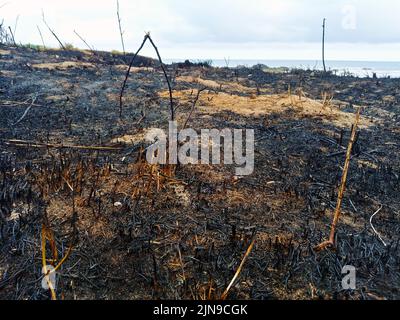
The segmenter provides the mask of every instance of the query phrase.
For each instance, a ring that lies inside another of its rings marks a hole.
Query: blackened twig
[[[167,73],[163,62],[161,56],[157,47],[151,38],[149,33],[147,33],[144,38],[143,42],[133,57],[128,68],[120,93],[120,100],[119,111],[120,119],[122,116],[123,100],[123,96],[133,63],[145,44],[148,39],[153,47],[156,53],[162,70],[168,86],[170,103],[170,117],[173,122],[175,118],[175,113],[171,83]]]
[[[45,49],[46,49],[45,43],[43,38],[42,33],[38,25],[37,24],[37,28],[41,38],[44,50]]]
[[[58,37],[54,31],[50,28],[45,19],[44,13],[42,10],[42,19],[44,23],[48,29],[52,34],[58,42],[59,43],[61,48],[64,50],[66,50],[65,46],[63,44]]]
[[[144,45],[148,39],[148,35],[146,34],[143,41],[141,45],[137,51],[134,55],[131,61],[127,71],[126,74],[120,93],[120,98],[119,111],[119,115],[120,119],[122,117],[123,101],[123,95],[126,87],[127,81],[129,77],[131,69],[136,58],[139,53],[142,49]]]
[[[156,52],[157,55],[165,78],[167,82],[169,92],[170,104],[170,109],[171,121],[174,121],[175,117],[175,112],[173,102],[173,97],[171,84],[169,78],[165,69],[164,64],[161,57],[159,51],[149,34],[148,37],[148,38]]]
[[[79,38],[83,43],[84,41],[84,43],[93,54],[95,53],[95,51],[87,42],[83,37],[74,30],[74,32]]]
[[[197,103],[200,97],[201,92],[202,92],[208,89],[205,87],[203,88],[198,90],[195,100],[194,99],[193,104],[191,110],[187,119],[184,124],[183,129],[183,130],[186,129],[187,125],[190,120],[195,109]]]
[[[14,45],[16,46],[16,44],[13,32],[10,26],[8,27],[9,29],[9,31]]]

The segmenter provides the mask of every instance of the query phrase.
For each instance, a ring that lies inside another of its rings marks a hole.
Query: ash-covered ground
[[[50,299],[49,291],[42,289],[42,249],[43,225],[47,235],[47,263],[55,265],[67,255],[58,272],[57,299],[219,299],[234,275],[251,241],[255,238],[255,245],[227,299],[399,299],[400,287],[400,182],[400,79],[361,79],[353,77],[339,77],[314,71],[295,70],[289,73],[271,73],[263,67],[227,69],[187,64],[166,66],[171,79],[178,124],[182,125],[188,117],[199,89],[208,88],[201,92],[188,126],[196,129],[255,129],[255,169],[253,175],[237,178],[234,166],[152,166],[143,161],[143,135],[150,128],[168,128],[169,102],[166,82],[156,60],[139,57],[129,77],[121,119],[119,115],[119,95],[130,57],[97,52],[48,50],[41,51],[0,46],[0,299]],[[353,152],[335,250],[316,252],[312,249],[328,237],[355,111],[358,106],[363,108],[361,122]],[[342,285],[342,268],[347,265],[355,266],[357,273],[357,290],[343,290]]]

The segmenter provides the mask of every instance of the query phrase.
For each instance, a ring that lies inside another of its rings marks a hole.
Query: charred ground
[[[198,89],[208,87],[201,95],[190,124],[191,128],[248,128],[256,131],[256,161],[254,175],[239,179],[234,176],[234,168],[227,166],[152,167],[141,161],[142,134],[150,127],[166,127],[169,115],[166,83],[155,60],[144,58],[138,59],[128,83],[122,119],[118,118],[118,97],[130,57],[97,52],[48,50],[42,52],[24,48],[0,47],[0,201],[0,298],[17,299],[49,299],[49,293],[41,288],[41,235],[43,222],[53,231],[59,257],[64,256],[71,242],[73,250],[59,272],[58,298],[70,299],[218,299],[232,278],[255,234],[256,244],[228,298],[251,299],[391,299],[400,297],[400,223],[400,152],[400,79],[363,79],[299,70],[288,73],[271,73],[261,67],[229,69],[185,64],[167,66],[172,80],[179,124],[187,118]],[[312,248],[327,237],[340,181],[347,143],[356,106],[363,106],[362,121],[352,160],[342,217],[337,237],[337,250],[315,253]],[[344,264],[357,267],[357,291],[342,291],[341,271]],[[383,245],[371,228],[370,217],[382,206],[373,223],[388,246]],[[108,146],[117,150],[89,150],[89,146]]]

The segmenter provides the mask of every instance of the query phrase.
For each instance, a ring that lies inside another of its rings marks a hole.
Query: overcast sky
[[[351,60],[400,61],[400,1],[386,0],[200,0],[119,0],[127,50],[134,51],[140,44],[145,31],[150,31],[164,58],[217,59],[229,58],[234,59],[320,59],[322,26],[322,19],[327,17],[327,60]],[[13,29],[18,16],[18,23],[15,35],[17,42],[41,44],[37,26],[41,28],[47,46],[57,46],[55,41],[42,22],[41,12],[43,8],[48,23],[57,33],[62,40],[78,47],[85,46],[72,31],[75,30],[97,49],[121,50],[116,15],[116,0],[0,0],[0,18]],[[150,50],[146,49],[145,54],[153,55]]]

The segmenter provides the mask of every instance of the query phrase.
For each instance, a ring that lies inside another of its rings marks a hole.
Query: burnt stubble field
[[[249,176],[236,178],[233,166],[159,166],[147,164],[144,157],[144,135],[149,128],[168,128],[170,105],[168,87],[158,61],[142,57],[135,59],[123,98],[123,116],[119,117],[119,95],[131,56],[113,55],[109,53],[71,50],[36,50],[20,47],[0,46],[0,299],[51,299],[51,293],[41,287],[43,261],[58,267],[57,299],[220,299],[247,253],[246,260],[237,279],[227,295],[227,299],[369,299],[400,299],[400,177],[400,79],[341,77],[316,71],[293,70],[285,73],[272,73],[262,67],[217,68],[190,63],[167,65],[166,70],[171,81],[177,122],[182,126],[193,108],[189,124],[191,128],[231,128],[255,130],[255,172]],[[313,249],[328,237],[342,175],[347,146],[358,106],[362,108],[359,128],[352,155],[335,248],[318,252]],[[348,264],[357,269],[357,290],[344,290],[342,268]]]

